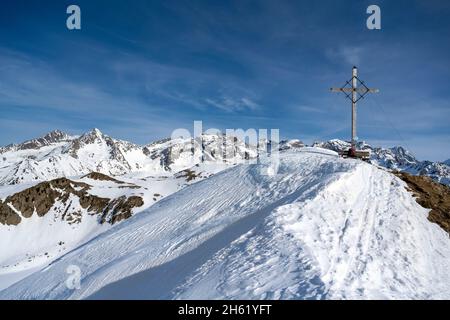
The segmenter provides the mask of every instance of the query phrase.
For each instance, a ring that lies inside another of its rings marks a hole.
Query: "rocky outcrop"
[[[3,202],[0,199],[0,224],[7,225],[16,225],[20,223],[21,221],[21,217],[13,210],[12,210],[8,204]]]
[[[126,195],[118,198],[111,201],[107,207],[107,209],[103,211],[103,214],[101,218],[101,223],[105,223],[114,224],[122,220],[128,219],[132,216],[132,212],[133,208],[139,207],[143,206],[144,203],[142,198],[137,196],[131,196],[127,198]]]
[[[175,175],[177,179],[183,178],[187,181],[185,182],[190,182],[201,176],[201,173],[197,173],[194,171],[190,169],[187,169],[180,172]]]
[[[92,172],[88,174],[82,177],[83,178],[81,179],[86,178],[99,181],[109,181],[114,182],[120,184],[124,184],[124,182],[122,181],[120,181],[105,174],[104,174],[97,172]]]
[[[60,178],[46,182],[42,182],[35,186],[14,194],[6,198],[4,202],[0,202],[0,224],[9,225],[16,225],[20,223],[23,218],[29,218],[34,214],[40,217],[44,216],[49,213],[52,209],[61,214],[61,218],[71,223],[81,222],[83,209],[90,215],[100,215],[99,222],[112,224],[128,218],[132,215],[132,210],[143,205],[144,203],[142,198],[137,196],[122,196],[115,199],[103,198],[89,193],[91,186],[85,183],[73,181],[66,178]],[[116,180],[106,176],[93,173],[90,177],[99,178],[111,181]],[[80,208],[73,210],[72,203],[74,198],[79,200]]]

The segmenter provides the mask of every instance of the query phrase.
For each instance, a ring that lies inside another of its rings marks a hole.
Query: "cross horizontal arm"
[[[379,89],[368,89],[361,87],[356,89],[350,88],[331,88],[331,91],[334,92],[345,92],[349,93],[355,91],[361,93],[378,93],[379,91]]]

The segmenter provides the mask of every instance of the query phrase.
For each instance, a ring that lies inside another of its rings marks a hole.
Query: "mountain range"
[[[217,135],[203,135],[203,149],[211,152],[205,152],[204,158],[199,154],[193,157],[192,143],[191,139],[166,139],[142,146],[129,142],[112,138],[96,128],[80,136],[72,136],[58,130],[52,131],[42,137],[0,148],[0,185],[16,184],[74,176],[84,175],[93,172],[98,172],[110,175],[117,176],[134,172],[149,172],[158,174],[179,171],[186,169],[202,161],[221,161],[231,163],[246,157],[255,158],[259,150],[240,141],[231,141],[232,150],[227,150],[226,144],[221,141]],[[441,183],[450,185],[450,171],[449,160],[443,162],[419,161],[407,150],[400,146],[389,148],[373,147],[361,141],[358,146],[361,150],[369,150],[371,154],[370,162],[391,170],[405,171],[415,175],[426,175]],[[351,143],[335,139],[330,141],[320,142],[315,142],[312,146],[338,151],[348,150]],[[286,140],[280,142],[279,149],[283,150],[300,148],[305,145],[299,140]]]
[[[446,297],[450,284],[446,271],[450,260],[446,207],[427,216],[428,203],[436,197],[443,204],[448,200],[447,187],[435,187],[450,184],[450,167],[444,162],[419,161],[403,147],[379,148],[360,142],[358,148],[371,151],[369,163],[358,160],[340,158],[336,152],[349,149],[349,143],[336,139],[307,146],[300,140],[285,140],[278,144],[280,164],[277,174],[270,174],[271,155],[263,153],[273,142],[260,140],[255,147],[234,137],[202,134],[202,142],[192,139],[164,139],[143,146],[110,137],[96,128],[77,137],[57,130],[36,139],[0,148],[0,298],[46,298],[67,299],[92,298],[403,298]],[[65,270],[72,265],[80,266],[86,286],[75,292],[64,285]],[[430,177],[436,184],[424,199],[422,184],[406,185],[399,173]],[[434,275],[423,272],[432,266]]]
[[[232,162],[239,158],[256,157],[256,151],[239,141],[233,142],[233,150],[226,150],[226,144],[217,145],[220,141],[218,136],[210,135],[203,135],[203,155],[199,153],[195,155],[192,146],[193,141],[186,139],[168,139],[141,146],[125,141],[114,139],[96,129],[92,130],[80,136],[70,136],[58,130],[51,132],[40,138],[0,148],[0,185],[10,185],[66,177],[83,175],[93,172],[98,172],[115,176],[136,172],[145,172],[155,174],[161,174],[168,171],[173,172],[180,171],[203,161],[215,161]],[[222,155],[227,155],[227,159],[221,159]]]

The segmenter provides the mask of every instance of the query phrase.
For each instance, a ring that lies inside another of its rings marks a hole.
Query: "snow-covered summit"
[[[279,145],[279,151],[297,149],[305,147],[305,145],[301,140],[297,139],[291,139],[289,140],[282,140]]]
[[[357,143],[357,148],[363,150],[367,150],[371,152],[370,161],[371,163],[377,165],[393,170],[403,171],[412,174],[429,176],[438,182],[448,185],[450,185],[450,164],[428,161],[427,160],[423,161],[416,159],[412,153],[403,147],[397,146],[390,148],[373,147],[365,142],[361,141]],[[321,147],[339,152],[348,150],[351,147],[350,142],[344,141],[338,139],[335,139],[323,142],[315,142],[313,146]]]

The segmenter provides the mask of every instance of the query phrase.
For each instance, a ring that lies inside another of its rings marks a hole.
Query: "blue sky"
[[[139,0],[121,1],[3,0],[0,5],[0,145],[19,142],[57,128],[77,135],[96,126],[111,136],[143,144],[167,136],[176,128],[192,129],[194,120],[202,120],[205,128],[279,128],[282,138],[299,138],[308,143],[331,138],[349,139],[350,104],[342,95],[329,93],[329,87],[342,85],[350,76],[352,66],[357,64],[362,79],[369,85],[380,89],[381,93],[366,98],[358,108],[358,137],[370,144],[384,146],[404,145],[421,159],[441,160],[450,159],[450,2],[437,0],[355,1],[344,0],[288,1],[275,0],[249,1],[143,1]],[[68,4],[80,5],[82,13],[82,31],[70,31],[65,27]],[[366,28],[366,9],[371,3],[381,6],[382,30],[371,31]]]

